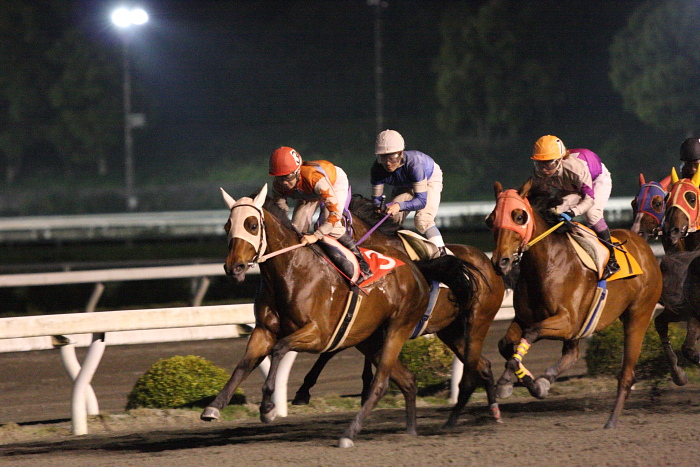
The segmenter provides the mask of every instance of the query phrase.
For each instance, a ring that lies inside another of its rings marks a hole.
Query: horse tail
[[[486,279],[482,272],[472,263],[451,255],[446,255],[436,258],[417,261],[416,265],[429,283],[435,281],[443,283],[449,287],[451,292],[450,296],[450,300],[459,308],[460,314],[470,317],[470,312],[479,290],[479,284],[477,280],[478,273],[486,284]]]

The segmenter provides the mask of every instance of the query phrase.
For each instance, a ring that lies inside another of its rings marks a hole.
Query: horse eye
[[[528,219],[528,215],[525,211],[518,209],[512,211],[511,216],[513,221],[518,225],[523,225],[527,223]]]
[[[687,192],[685,195],[686,200],[694,209],[697,199],[695,194],[690,192]]]
[[[651,205],[653,210],[658,213],[661,213],[663,208],[663,201],[661,195],[657,195],[652,198],[652,202]]]

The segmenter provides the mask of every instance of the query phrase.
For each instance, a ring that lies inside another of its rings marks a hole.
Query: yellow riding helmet
[[[532,159],[538,161],[546,161],[559,159],[566,155],[567,151],[563,142],[555,136],[550,135],[546,135],[539,138],[534,145]]]

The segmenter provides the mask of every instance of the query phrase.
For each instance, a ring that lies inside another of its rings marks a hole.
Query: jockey
[[[687,138],[682,144],[680,148],[680,160],[682,161],[681,168],[681,178],[692,178],[697,171],[700,160],[700,139],[696,138]]]
[[[347,232],[342,213],[347,209],[350,188],[347,176],[342,169],[325,160],[304,162],[297,151],[289,147],[280,147],[273,152],[269,161],[269,174],[274,177],[272,196],[276,204],[286,212],[290,212],[286,198],[297,200],[292,217],[292,224],[304,234],[301,239],[301,244],[313,244],[327,235],[337,240],[355,255],[360,266],[362,276],[361,281],[370,278],[373,274],[369,266],[352,238]],[[308,235],[314,213],[320,204],[321,210],[317,229]]]
[[[598,156],[588,149],[567,149],[559,138],[547,134],[536,141],[533,151],[534,170],[535,178],[560,191],[563,196],[563,203],[556,208],[556,213],[568,221],[579,215],[585,215],[587,225],[593,229],[610,251],[610,258],[603,274],[603,280],[621,269],[615,258],[609,227],[603,216],[605,206],[610,196],[612,187],[611,175]]]
[[[373,187],[372,199],[375,206],[380,207],[385,184],[393,185],[392,200],[386,206],[386,212],[392,215],[395,222],[401,225],[410,211],[416,211],[414,220],[416,229],[432,243],[437,246],[441,256],[446,254],[445,246],[442,236],[435,223],[435,218],[440,202],[442,187],[442,172],[438,164],[429,156],[419,151],[412,150],[406,151],[403,137],[395,130],[385,130],[378,134],[375,147],[376,160],[371,168],[371,183]]]

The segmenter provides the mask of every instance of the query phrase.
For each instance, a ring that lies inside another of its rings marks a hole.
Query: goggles
[[[536,170],[545,170],[550,171],[558,168],[560,164],[562,159],[561,158],[557,159],[543,161],[535,160],[534,163]]]
[[[382,163],[388,162],[389,163],[394,164],[400,162],[402,156],[402,152],[396,152],[398,153],[384,154],[377,155],[378,160]]]
[[[284,176],[276,176],[275,179],[281,182],[291,182],[295,181],[298,175],[298,171],[296,171]]]

